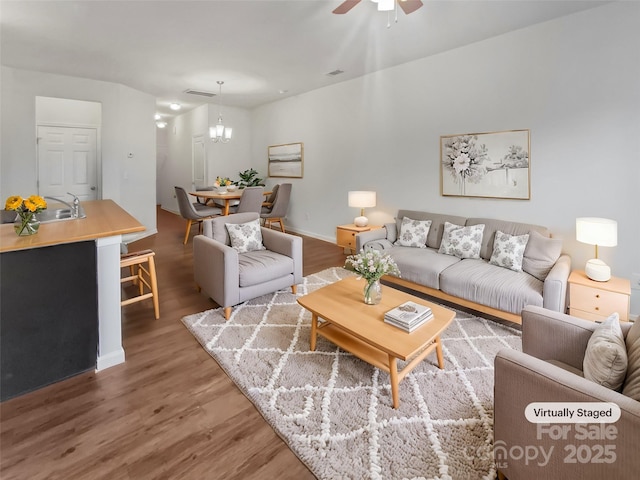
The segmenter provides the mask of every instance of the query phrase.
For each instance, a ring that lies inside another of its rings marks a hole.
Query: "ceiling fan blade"
[[[409,14],[413,12],[423,6],[423,2],[420,0],[399,0],[398,3],[401,8],[404,12],[405,14]]]
[[[335,9],[332,13],[337,14],[345,14],[358,4],[362,0],[346,0]]]

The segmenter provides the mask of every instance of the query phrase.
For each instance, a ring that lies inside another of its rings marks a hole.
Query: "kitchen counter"
[[[42,223],[37,234],[25,237],[17,237],[12,224],[0,225],[0,400],[6,400],[86,371],[99,371],[124,362],[125,354],[122,344],[121,319],[120,248],[123,234],[142,231],[146,228],[111,199],[81,202],[87,218]]]
[[[21,237],[16,235],[12,224],[5,224],[0,226],[0,252],[6,252],[83,241],[146,230],[144,226],[119,206],[112,200],[96,200],[81,203],[87,218],[79,219],[58,221],[41,224],[38,233],[34,235]]]

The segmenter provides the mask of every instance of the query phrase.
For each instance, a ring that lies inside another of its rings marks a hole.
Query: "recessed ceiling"
[[[347,80],[375,71],[472,43],[541,22],[597,6],[608,2],[573,0],[424,0],[424,6],[410,15],[399,12],[398,21],[387,28],[387,13],[376,11],[374,3],[364,0],[343,16],[331,13],[343,0],[122,1],[1,1],[0,41],[2,48],[1,64],[12,67],[120,83],[155,96],[159,113],[174,115],[168,106],[173,102],[180,103],[185,111],[207,102],[250,108]],[[187,89],[217,93],[217,80],[225,81],[221,99],[187,94]],[[337,70],[345,72],[334,76],[326,74]]]

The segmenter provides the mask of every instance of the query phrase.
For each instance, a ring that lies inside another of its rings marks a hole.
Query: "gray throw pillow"
[[[231,246],[240,253],[244,253],[257,250],[264,250],[265,248],[262,242],[261,230],[259,218],[246,223],[238,224],[225,224],[229,235]]]
[[[523,259],[522,270],[530,274],[543,282],[561,254],[562,246],[562,240],[546,237],[535,230],[529,231],[529,240],[525,250]]]
[[[628,361],[626,347],[619,321],[619,313],[613,313],[601,324],[594,331],[588,343],[583,363],[583,369],[585,378],[613,390],[619,390],[623,384],[627,371]]]
[[[637,319],[627,334],[625,343],[627,351],[628,361],[627,373],[623,385],[622,394],[640,402],[640,321]]]

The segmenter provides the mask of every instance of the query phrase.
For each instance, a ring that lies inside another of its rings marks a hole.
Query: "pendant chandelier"
[[[213,127],[209,127],[209,133],[211,140],[215,143],[221,142],[222,143],[227,143],[231,140],[232,134],[232,127],[225,127],[222,121],[220,102],[222,86],[224,82],[222,81],[216,81],[219,86],[219,96],[218,103],[219,111],[218,120],[217,124]]]

